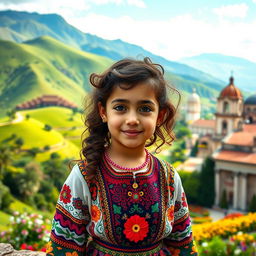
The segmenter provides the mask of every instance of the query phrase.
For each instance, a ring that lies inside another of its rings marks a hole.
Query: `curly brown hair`
[[[103,107],[106,107],[106,103],[114,88],[118,86],[123,89],[128,90],[140,83],[145,82],[154,88],[157,100],[159,104],[159,111],[164,110],[165,112],[164,117],[160,125],[156,127],[155,131],[153,135],[146,144],[146,147],[150,146],[156,143],[156,151],[165,143],[170,146],[175,137],[173,131],[176,111],[180,101],[180,95],[177,90],[169,86],[164,77],[164,68],[159,64],[152,63],[152,61],[147,57],[142,60],[126,59],[121,60],[115,63],[102,74],[93,73],[90,77],[90,82],[94,89],[85,108],[85,118],[84,123],[86,128],[82,135],[82,148],[80,154],[81,159],[84,157],[87,163],[87,169],[88,177],[93,177],[106,147],[110,145],[111,139],[109,133],[107,124],[103,122],[99,112],[98,105],[99,101]],[[178,102],[176,107],[172,104],[168,98],[168,88],[174,90],[178,95]]]

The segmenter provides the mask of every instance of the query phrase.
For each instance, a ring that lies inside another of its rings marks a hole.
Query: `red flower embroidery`
[[[146,237],[149,230],[149,226],[147,220],[146,222],[145,218],[141,217],[138,215],[134,215],[128,219],[124,225],[125,229],[124,228],[124,233],[127,239],[128,239],[131,241],[137,242],[144,239]]]
[[[183,207],[187,207],[186,196],[185,198],[185,194],[183,191],[182,196],[182,205]]]
[[[71,192],[70,187],[65,184],[64,185],[60,194],[60,200],[64,202],[66,205],[66,203],[70,203],[71,199],[70,201],[71,197]]]
[[[73,202],[72,203],[75,209],[82,209],[83,205],[82,204],[82,200],[79,198],[73,198]]]
[[[96,222],[100,219],[101,215],[101,213],[99,209],[96,205],[92,205],[91,210],[91,216],[92,220]]]
[[[169,209],[168,207],[167,213],[167,217],[170,223],[171,222],[172,222],[174,218],[174,206],[172,205]]]

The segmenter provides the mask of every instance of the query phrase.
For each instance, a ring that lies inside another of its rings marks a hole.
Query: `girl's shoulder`
[[[168,181],[173,179],[174,178],[175,170],[174,168],[168,161],[157,158],[159,157],[154,156],[160,164],[161,168],[161,169],[165,174],[166,177]]]

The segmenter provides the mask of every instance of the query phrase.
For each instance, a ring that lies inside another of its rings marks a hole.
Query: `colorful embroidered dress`
[[[151,154],[149,168],[144,172],[134,175],[130,172],[117,172],[104,158],[98,169],[96,177],[92,180],[86,179],[86,164],[82,161],[74,167],[62,188],[56,208],[56,213],[54,217],[51,235],[51,240],[48,245],[47,255],[80,256],[84,255],[101,256],[134,256],[191,255],[197,255],[192,239],[191,226],[186,199],[178,173],[167,163],[159,160]]]

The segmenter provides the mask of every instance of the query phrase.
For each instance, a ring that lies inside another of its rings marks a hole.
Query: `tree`
[[[222,194],[220,202],[220,207],[224,209],[228,209],[227,194],[226,190],[224,189],[222,192]]]
[[[49,131],[53,130],[52,129],[52,127],[50,125],[46,124],[45,123],[44,130]]]
[[[202,206],[210,207],[214,204],[215,194],[215,185],[214,181],[215,177],[214,167],[215,163],[214,162],[210,157],[206,158],[202,166],[201,171],[199,175],[200,184],[199,193],[199,201]]]
[[[0,144],[0,180],[4,179],[3,178],[4,170],[7,166],[8,165],[12,162],[12,151],[9,145],[7,144]]]
[[[198,140],[197,140],[191,151],[190,156],[192,157],[196,157],[198,152],[198,142],[199,144]]]
[[[30,197],[34,195],[39,189],[40,187],[40,183],[42,179],[43,175],[41,168],[39,164],[34,162],[31,162],[26,165],[24,169],[24,172],[18,175],[16,180],[19,192],[23,199],[26,200]]]
[[[256,195],[254,194],[250,202],[249,207],[249,211],[252,212],[256,212]]]

